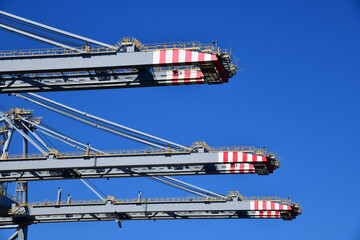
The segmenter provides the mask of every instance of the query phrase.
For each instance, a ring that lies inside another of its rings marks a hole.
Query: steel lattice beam
[[[102,71],[90,73],[84,72],[80,73],[60,74],[36,75],[34,74],[15,76],[0,77],[0,93],[31,92],[56,91],[91,89],[122,88],[143,87],[160,86],[197,84],[214,83],[211,77],[207,77],[199,70],[185,69],[187,70],[175,70],[154,72],[144,71],[134,71],[118,73],[114,72]]]
[[[230,197],[226,200],[211,198],[196,198],[184,200],[172,199],[166,201],[147,199],[137,199],[128,201],[118,200],[111,198],[105,201],[98,201],[86,203],[72,203],[64,202],[58,203],[54,202],[29,204],[29,207],[24,207],[11,210],[9,215],[0,217],[0,225],[27,224],[58,222],[100,221],[127,220],[142,220],[183,219],[197,219],[248,218],[268,218],[290,220],[294,219],[301,211],[298,205],[289,202],[248,200],[243,200],[237,197]]]
[[[56,158],[53,154],[43,158],[15,159],[3,159],[0,163],[0,181],[41,180],[61,179],[84,178],[119,177],[152,176],[177,175],[227,174],[232,174],[255,173],[262,175],[271,173],[278,166],[275,158],[268,156],[259,156],[254,154],[239,152],[214,152],[172,153],[157,154],[121,155],[109,155],[62,157]],[[238,159],[230,158],[224,158],[224,156],[235,155],[239,155]]]

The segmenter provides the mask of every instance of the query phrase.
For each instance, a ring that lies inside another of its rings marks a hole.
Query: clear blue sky
[[[281,167],[270,176],[245,175],[227,176],[181,177],[181,179],[221,193],[231,190],[237,190],[246,196],[272,196],[289,197],[302,204],[303,214],[293,221],[271,220],[187,220],[165,221],[127,221],[120,230],[115,222],[52,224],[30,226],[29,240],[86,239],[233,239],[360,239],[360,211],[357,202],[360,198],[359,181],[360,160],[358,154],[359,150],[360,27],[360,2],[355,0],[251,1],[178,1],[174,3],[167,1],[74,1],[64,0],[56,2],[50,1],[0,0],[0,9],[65,30],[112,44],[125,36],[134,36],[144,43],[198,40],[207,44],[217,39],[221,48],[233,48],[233,54],[240,59],[239,65],[242,70],[227,84],[211,86],[189,86],[48,93],[43,95],[88,112],[155,135],[187,145],[199,140],[204,140],[211,146],[233,146],[250,145],[259,147],[266,146],[281,157]],[[0,105],[9,109],[12,105],[35,109],[35,115],[43,116],[45,122],[81,140],[101,149],[139,148],[140,146],[88,128],[79,128],[77,124],[14,97],[0,94]],[[106,194],[119,198],[136,197],[137,191],[142,190],[144,197],[189,196],[184,192],[177,191],[146,179],[129,179],[94,180]],[[63,187],[65,196],[70,192],[74,199],[95,199],[96,197],[78,181],[30,182],[30,201],[55,200],[58,186]],[[40,43],[0,31],[0,49],[36,48],[46,46]],[[1,230],[0,239],[6,239],[13,231]],[[12,150],[19,151],[16,145]]]

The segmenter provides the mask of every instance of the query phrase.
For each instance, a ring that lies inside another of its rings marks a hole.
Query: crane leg
[[[18,240],[27,240],[28,226],[26,225],[24,226],[20,226],[18,229]]]

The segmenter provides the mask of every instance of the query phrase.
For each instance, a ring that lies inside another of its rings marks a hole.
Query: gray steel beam
[[[151,72],[138,72],[118,74],[114,74],[105,72],[96,74],[81,74],[73,76],[69,75],[57,76],[53,77],[49,76],[45,77],[33,76],[13,76],[0,78],[0,93],[36,92],[55,91],[67,91],[71,90],[94,89],[121,88],[147,87],[198,84],[203,84],[208,83],[201,72],[193,70],[193,73],[200,72],[199,77],[193,75],[192,77],[185,79],[177,78],[173,78],[173,71]],[[177,71],[181,74],[183,71]]]
[[[155,143],[151,140],[145,139],[140,137],[117,130],[99,123],[88,120],[80,116],[80,117],[65,111],[59,109],[59,108],[51,106],[48,105],[35,100],[20,94],[15,93],[14,95],[18,97],[22,98],[38,105],[61,114],[67,116],[71,118],[85,123],[101,130],[119,135],[125,138],[139,142],[144,144],[163,149],[168,149],[164,146],[159,145],[159,143]]]
[[[65,105],[60,103],[41,96],[31,93],[29,93],[29,95],[47,102],[63,109],[65,109],[72,112],[73,113],[78,114],[83,117],[86,118],[94,120],[103,124],[105,124],[128,131],[132,133],[141,135],[142,136],[146,137],[171,145],[188,150],[192,150],[190,148],[158,137],[139,131],[113,122],[96,116],[76,109]]]
[[[113,49],[115,49],[115,47],[111,45],[104,43],[88,38],[84,37],[61,30],[47,25],[43,24],[24,18],[18,16],[2,11],[0,11],[0,14],[17,20],[23,22],[48,30],[76,39],[91,43],[93,43],[102,46]]]
[[[18,231],[17,231],[13,234],[12,234],[8,240],[15,240],[18,236]]]
[[[211,198],[180,200],[175,199],[172,201],[156,201],[148,199],[142,199],[134,201],[122,201],[109,199],[104,202],[78,203],[67,204],[63,203],[43,203],[42,205],[30,204],[26,212],[0,217],[0,225],[5,225],[21,223],[26,224],[57,222],[92,221],[129,220],[170,219],[178,219],[231,218],[281,218],[288,220],[295,218],[301,211],[298,206],[289,202],[285,203],[266,201],[244,201],[237,197],[230,197],[226,200]],[[261,208],[257,207],[261,204]]]
[[[31,180],[41,180],[81,178],[122,177],[145,176],[184,175],[213,174],[232,174],[247,173],[268,174],[272,169],[274,159],[266,158],[266,162],[260,162],[236,163],[234,164],[221,162],[219,155],[223,153],[203,153],[188,153],[176,154],[170,153],[142,155],[120,155],[116,156],[112,155],[85,156],[69,157],[57,157],[50,155],[46,158],[16,159],[3,159],[0,163],[0,181]]]
[[[3,159],[7,157],[9,147],[11,142],[14,129],[10,128],[8,132],[7,131],[6,140],[4,144],[4,145],[0,159]],[[1,118],[4,119],[5,122],[5,118]]]
[[[77,52],[81,53],[85,53],[85,52],[79,49],[74,48],[64,44],[42,37],[39,36],[22,30],[18,29],[14,27],[9,26],[5,24],[1,24],[0,22],[0,28],[3,28],[9,31],[13,32],[29,37],[46,43],[57,46],[67,49]]]
[[[137,68],[135,69],[169,66],[200,66],[212,66],[216,63],[220,64],[217,56],[210,54],[205,54],[205,59],[200,61],[198,57],[195,57],[190,60],[185,59],[174,61],[170,59],[167,61],[162,62],[160,56],[160,51],[150,51],[148,52],[122,52],[82,55],[84,54],[70,55],[66,56],[62,55],[38,56],[17,57],[7,58],[0,58],[0,74],[13,74],[30,73],[53,72],[78,71],[108,70],[111,69],[122,69]],[[181,50],[185,53],[189,52],[190,55],[194,54],[198,56],[199,53],[190,51]]]
[[[19,133],[30,142],[40,151],[45,155],[47,154],[46,151],[45,151],[35,142],[24,133],[23,133],[21,129],[17,128],[15,123],[13,123],[11,119],[10,119],[1,112],[0,111],[0,116],[2,116],[9,125]]]
[[[74,179],[83,178],[108,178],[131,177],[167,176],[197,175],[227,174],[234,174],[227,170],[226,164],[218,164],[214,165],[201,165],[181,166],[177,166],[145,167],[133,168],[129,167],[125,168],[105,168],[79,169],[58,170],[42,171],[27,171],[5,172],[0,173],[1,178],[0,181],[5,181],[9,182],[16,181],[25,181],[48,180]],[[264,172],[260,172],[255,169],[255,173],[263,176]],[[238,174],[242,173],[244,174],[253,172],[244,171],[246,172],[238,172]]]

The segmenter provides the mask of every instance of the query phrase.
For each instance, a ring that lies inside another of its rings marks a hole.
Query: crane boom
[[[26,36],[56,46],[57,48],[28,50],[6,50],[0,51],[0,93],[33,92],[99,89],[110,88],[129,88],[138,87],[201,84],[220,84],[228,82],[228,79],[235,75],[237,71],[236,63],[233,59],[230,51],[221,49],[212,45],[195,42],[148,44],[143,44],[136,39],[126,37],[122,39],[115,45],[111,45],[77,35],[1,11],[0,14],[6,18],[0,18],[0,28]],[[82,41],[87,44],[82,47],[75,47],[67,45],[45,34],[39,34],[37,30],[43,30],[47,33],[51,32]],[[18,25],[11,26],[14,19],[22,24],[29,25],[37,29],[33,31],[20,29]],[[89,46],[87,43],[91,43],[98,46]],[[7,22],[7,17],[12,20]]]
[[[21,206],[17,208],[9,209],[9,213],[0,216],[0,226],[12,225],[18,222],[24,223],[28,225],[39,223],[64,222],[97,221],[147,220],[184,219],[229,219],[254,218],[291,220],[301,213],[300,205],[293,203],[287,199],[282,199],[275,197],[265,197],[267,198],[253,197],[247,198],[242,196],[236,191],[227,195],[227,199],[211,197],[172,198],[160,199],[141,198],[121,200],[110,196],[104,201],[99,200],[89,201],[64,201],[29,203],[28,206]]]
[[[58,153],[59,156],[54,155],[44,156],[38,155],[32,156],[30,155],[22,157],[18,155],[14,158],[9,157],[0,161],[0,181],[30,180],[45,180],[64,179],[83,178],[128,177],[180,175],[226,174],[250,174],[255,173],[261,175],[266,175],[273,172],[273,170],[278,168],[279,164],[274,155],[259,155],[252,153],[237,151],[228,151],[225,146],[222,151],[206,152],[186,152],[180,151],[176,153],[157,150],[155,151],[147,150],[136,152],[124,150],[123,154],[109,153],[105,155],[98,154],[90,155],[83,153],[76,154],[72,153]]]

